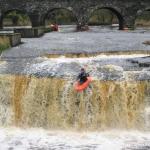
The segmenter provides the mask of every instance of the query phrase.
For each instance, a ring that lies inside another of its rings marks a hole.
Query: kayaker
[[[88,72],[87,74],[84,68],[81,68],[81,72],[79,74],[77,78],[78,81],[79,79],[79,83],[82,84],[88,80],[87,77],[89,77],[89,76]]]

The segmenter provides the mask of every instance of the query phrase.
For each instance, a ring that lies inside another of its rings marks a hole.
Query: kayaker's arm
[[[79,78],[80,80],[81,74],[79,74],[76,79],[78,82]]]
[[[86,73],[87,77],[89,77],[91,72],[93,71],[90,71]]]

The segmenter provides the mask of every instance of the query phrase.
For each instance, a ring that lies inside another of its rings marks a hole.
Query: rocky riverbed
[[[1,74],[24,74],[42,76],[53,76],[64,77],[73,75],[74,76],[79,72],[80,67],[85,67],[94,75],[99,73],[98,77],[102,79],[109,78],[107,77],[102,77],[102,73],[107,76],[108,69],[104,70],[110,65],[115,69],[115,68],[121,72],[126,71],[135,71],[136,74],[139,74],[139,72],[143,72],[145,74],[140,77],[136,77],[139,79],[149,79],[150,55],[150,46],[143,44],[144,41],[148,41],[150,38],[150,32],[145,30],[125,31],[112,30],[107,28],[92,27],[90,31],[86,32],[73,32],[74,28],[73,26],[69,26],[68,29],[65,25],[65,27],[61,27],[60,32],[55,32],[49,33],[44,36],[40,38],[28,39],[22,39],[22,43],[20,46],[9,49],[3,52],[1,56],[0,71]],[[70,58],[66,58],[68,53]]]

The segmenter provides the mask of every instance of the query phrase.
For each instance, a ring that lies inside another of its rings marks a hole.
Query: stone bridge
[[[136,17],[141,13],[146,10],[150,10],[150,0],[0,0],[0,26],[2,29],[3,25],[3,19],[4,17],[9,11],[16,10],[26,13],[30,18],[33,27],[42,26],[44,26],[45,21],[44,21],[48,13],[49,13],[55,9],[59,9],[62,8],[72,12],[72,13],[76,18],[76,22],[79,27],[86,26],[91,15],[95,10],[100,9],[108,9],[112,11],[118,17],[119,23],[119,29],[123,29],[124,27],[133,28],[134,28],[134,25]]]

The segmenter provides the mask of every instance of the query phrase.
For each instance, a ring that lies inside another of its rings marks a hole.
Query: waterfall
[[[149,118],[150,114],[149,99],[149,94],[150,82],[146,81],[108,81],[94,80],[88,88],[84,91],[79,93],[74,90],[73,81],[70,79],[54,78],[38,78],[30,76],[12,75],[0,75],[0,126],[37,127],[61,129],[66,129],[101,130],[111,128],[134,129],[149,129],[150,125]]]

